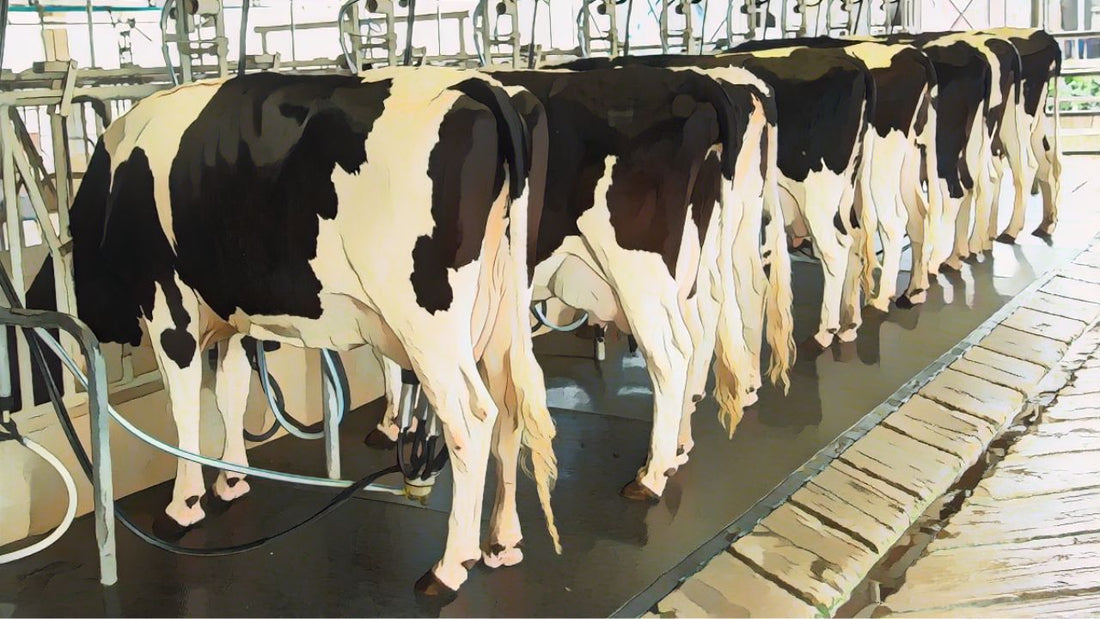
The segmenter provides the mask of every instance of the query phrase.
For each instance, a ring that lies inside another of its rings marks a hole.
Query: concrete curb
[[[759,520],[756,525],[656,605],[660,616],[830,616],[847,600],[855,587],[931,503],[948,491],[1020,414],[1034,408],[1036,400],[1063,387],[1070,374],[1063,364],[1072,343],[1100,320],[1100,242],[1095,242],[1066,266],[1037,280],[845,434],[851,444],[812,460],[828,459],[803,479],[803,484]]]

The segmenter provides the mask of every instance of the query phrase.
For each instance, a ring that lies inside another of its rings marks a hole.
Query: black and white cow
[[[1013,124],[1023,143],[1023,152],[1014,157],[1010,150],[1007,154],[1016,181],[1014,185],[1016,192],[1011,220],[998,239],[1004,242],[1013,242],[1022,232],[1025,222],[1026,193],[1036,180],[1043,198],[1043,219],[1034,232],[1037,236],[1049,238],[1057,223],[1057,210],[1060,187],[1061,163],[1055,128],[1056,117],[1046,114],[1047,86],[1061,73],[1062,51],[1056,39],[1045,31],[1025,28],[998,28],[980,32],[1008,41],[1016,48],[1021,60],[1021,96],[1016,106],[1006,111],[1005,125]],[[1000,166],[999,158],[995,163]]]
[[[937,232],[937,248],[933,251],[931,271],[937,274],[941,265],[958,271],[964,259],[991,249],[995,225],[995,180],[989,175],[995,159],[1007,149],[1019,153],[1019,136],[1014,125],[1005,128],[1005,111],[1014,105],[1019,93],[1020,61],[1015,49],[1008,43],[995,37],[972,32],[934,32],[915,35],[902,34],[883,37],[886,41],[912,44],[922,50],[932,61],[936,71],[940,97],[937,150],[941,189],[944,193],[943,226]]]
[[[181,449],[198,452],[201,351],[218,343],[217,403],[225,419],[227,461],[246,464],[241,428],[251,374],[241,341],[246,335],[298,346],[344,350],[368,343],[416,374],[440,418],[453,464],[454,489],[447,544],[442,558],[417,585],[426,591],[455,590],[466,580],[468,566],[481,558],[480,533],[484,483],[495,423],[501,423],[503,440],[529,447],[542,505],[555,546],[559,547],[548,498],[557,467],[551,444],[555,429],[546,407],[543,377],[532,353],[527,320],[529,301],[527,242],[538,220],[536,198],[528,221],[527,178],[542,175],[533,153],[546,148],[541,134],[528,132],[504,90],[490,78],[456,69],[395,69],[368,72],[362,76],[297,76],[263,73],[186,85],[146,98],[108,127],[97,147],[70,214],[78,313],[102,341],[139,344],[144,319],[171,401]],[[182,525],[192,524],[205,517],[199,501],[205,490],[199,465],[180,461],[168,514]],[[240,475],[221,473],[213,490],[224,499],[234,499],[249,490]],[[490,541],[495,546],[518,544],[518,522],[494,522]],[[495,449],[498,470],[516,469],[516,462]]]
[[[792,47],[758,52],[695,56],[662,55],[622,57],[609,61],[589,59],[561,65],[568,68],[588,68],[604,62],[620,66],[639,64],[661,67],[695,66],[700,68],[735,67],[746,69],[772,88],[777,106],[779,193],[783,216],[795,237],[811,238],[821,258],[825,282],[819,330],[813,337],[818,346],[827,347],[835,338],[852,342],[862,321],[859,293],[864,237],[854,206],[855,183],[863,151],[864,138],[874,107],[874,86],[864,64],[849,57],[841,50]],[[755,359],[759,359],[759,337],[749,337],[748,343]]]
[[[869,306],[885,312],[895,296],[905,233],[911,238],[913,267],[907,292],[897,302],[905,308],[924,301],[929,286],[928,265],[930,244],[926,243],[926,231],[932,231],[940,218],[939,184],[930,184],[927,198],[921,184],[921,177],[934,177],[936,166],[936,124],[935,117],[936,75],[930,60],[913,46],[824,37],[801,38],[745,42],[733,50],[749,52],[795,46],[804,46],[817,49],[837,48],[863,63],[871,73],[876,89],[875,107],[861,162],[866,169],[860,173],[856,197],[863,204],[860,213],[866,224],[866,234],[871,235],[876,224],[882,236],[883,254],[878,290],[865,281]],[[870,267],[877,261],[872,250],[864,259]],[[865,268],[865,277],[869,277],[871,269]]]
[[[768,336],[776,351],[771,366],[776,380],[785,380],[793,351],[789,288],[789,258],[782,243],[782,217],[764,227],[764,201],[775,160],[774,105],[764,84],[745,71],[721,68],[710,72],[633,67],[587,71],[491,71],[492,76],[506,85],[522,87],[542,101],[550,136],[544,205],[535,252],[534,301],[553,299],[585,312],[595,324],[611,324],[636,338],[654,386],[654,421],[648,462],[623,490],[624,497],[654,501],[663,493],[668,477],[686,462],[693,445],[689,417],[705,388],[708,363],[717,351],[715,394],[730,432],[741,417],[746,388],[752,381],[737,283],[742,280],[757,293],[745,307],[767,304],[770,318]],[[767,275],[761,258],[760,230],[766,230],[771,267]],[[394,435],[393,406],[378,430]],[[493,564],[508,562],[507,556],[492,557]],[[396,384],[386,390],[396,395]]]

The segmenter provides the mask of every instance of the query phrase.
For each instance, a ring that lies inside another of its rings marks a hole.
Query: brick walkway
[[[1042,612],[1078,612],[1100,608],[1100,392],[1100,365],[1095,356],[1067,388],[1070,372],[1082,366],[1081,350],[1095,355],[1100,336],[1092,328],[1100,318],[1100,243],[1095,243],[1070,264],[1022,295],[914,380],[909,391],[884,403],[880,420],[762,520],[659,603],[656,610],[664,617],[729,616],[831,616],[913,523],[983,457],[991,441],[1051,393],[1060,393],[1039,431],[1014,446],[1011,460],[1005,460],[928,550],[909,575],[906,585],[883,602],[892,610],[916,615],[1035,614]]]
[[[884,600],[885,609],[899,615],[934,616],[1038,616],[1052,613],[1100,616],[1100,333],[1088,334],[1095,344],[1092,353],[1049,408],[1045,409],[1032,429],[1009,448],[1006,455],[983,480],[924,553],[907,572],[904,586]]]

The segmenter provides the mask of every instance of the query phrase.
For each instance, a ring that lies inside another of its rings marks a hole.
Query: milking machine
[[[402,381],[397,422],[400,429],[397,440],[397,457],[399,466],[404,478],[404,496],[425,505],[437,477],[448,461],[448,452],[443,438],[441,423],[435,409],[427,402],[415,373],[403,369],[401,373]]]

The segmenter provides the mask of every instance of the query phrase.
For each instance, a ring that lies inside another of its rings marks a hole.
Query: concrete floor
[[[609,340],[608,360],[599,365],[591,359],[591,342],[572,335],[551,335],[536,341],[560,435],[556,443],[561,473],[554,500],[565,552],[555,557],[542,527],[532,483],[521,481],[519,502],[525,525],[525,563],[498,571],[476,567],[457,599],[442,607],[415,598],[411,584],[434,563],[443,549],[450,478],[445,472],[426,507],[391,498],[366,497],[353,501],[324,520],[249,554],[222,558],[181,557],[161,553],[119,528],[119,583],[108,590],[99,587],[91,519],[81,518],[54,548],[0,570],[0,616],[59,615],[180,615],[587,616],[642,613],[649,608],[736,526],[760,499],[1038,276],[1063,262],[1100,230],[1100,218],[1093,211],[1097,192],[1086,181],[1096,159],[1074,157],[1066,163],[1063,216],[1052,245],[1027,235],[1015,246],[998,245],[991,256],[934,285],[927,305],[866,321],[856,343],[834,347],[815,357],[803,354],[794,370],[789,397],[766,387],[730,441],[718,425],[713,401],[703,401],[695,418],[696,448],[689,463],[671,480],[662,503],[652,507],[625,501],[616,494],[644,462],[651,416],[650,385],[641,358],[627,354],[623,340]],[[244,541],[281,529],[321,507],[329,493],[291,488],[255,479],[251,496],[223,510],[210,505],[207,520],[180,540],[185,545],[202,546]],[[389,464],[392,454],[367,450],[359,441],[381,411],[376,402],[351,415],[342,429],[345,476],[354,477]],[[286,438],[251,451],[254,464],[316,474],[323,473],[324,460],[318,443]],[[794,268],[796,336],[801,342],[815,330],[821,291],[820,268],[814,263],[797,263]],[[166,483],[120,501],[144,527],[153,528],[171,492]],[[1028,225],[1039,221],[1034,199]]]

